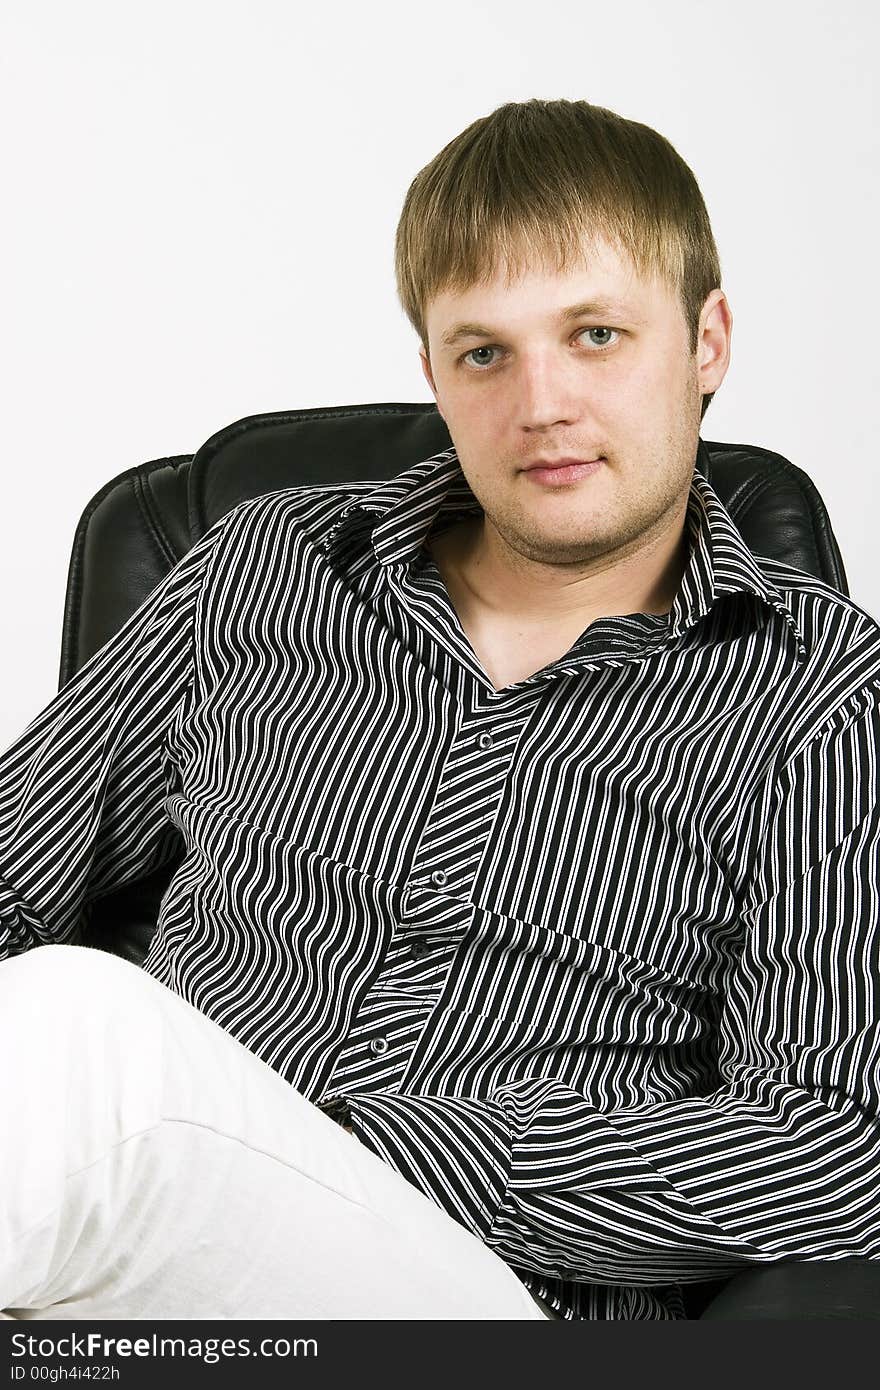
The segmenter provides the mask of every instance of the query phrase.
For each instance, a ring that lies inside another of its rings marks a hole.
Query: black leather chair
[[[59,684],[63,686],[118,628],[200,536],[238,502],[285,487],[363,479],[383,481],[450,446],[452,441],[434,403],[386,403],[274,412],[246,417],[213,434],[196,453],[158,459],[132,467],[110,480],[88,504],[77,527],[69,568]],[[705,441],[711,464],[709,478],[753,552],[789,562],[848,594],[843,563],[823,501],[808,475],[780,455],[758,447]],[[849,1259],[823,1262],[783,1262],[744,1271],[729,1279],[685,1286],[689,1317],[729,1319],[880,1318],[880,1261]],[[141,963],[146,953],[163,894],[182,853],[172,849],[166,862],[147,878],[87,905],[82,923],[84,941]]]

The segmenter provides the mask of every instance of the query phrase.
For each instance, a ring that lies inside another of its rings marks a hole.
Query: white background
[[[880,617],[876,489],[880,222],[876,66],[879,8],[862,1],[713,4],[697,0],[607,4],[584,0],[452,0],[304,5],[276,0],[27,1],[0,21],[0,103],[3,212],[0,221],[0,375],[3,475],[0,520],[0,748],[5,748],[56,691],[69,549],[81,511],[106,480],[141,461],[194,450],[219,427],[250,413],[319,405],[432,399],[418,365],[418,343],[395,297],[393,237],[406,189],[418,170],[471,121],[509,100],[582,98],[654,127],[667,137],[694,171],[709,209],[734,318],[732,366],[702,425],[703,439],[758,444],[781,453],[809,473],[826,502],[856,603]]]

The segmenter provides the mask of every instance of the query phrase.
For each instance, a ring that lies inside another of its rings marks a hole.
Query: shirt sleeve
[[[878,802],[880,693],[874,684],[858,693],[783,763],[767,795],[763,847],[742,891],[740,943],[727,961],[718,1007],[718,1087],[703,1095],[600,1113],[582,1093],[549,1078],[500,1085],[483,1099],[363,1093],[346,1097],[355,1135],[517,1268],[572,1280],[621,1284],[685,1282],[725,1277],[752,1263],[880,1256],[880,806]]]
[[[231,512],[200,539],[165,577],[117,633],[88,660],[0,758],[0,960],[38,945],[78,940],[82,907],[91,899],[142,876],[172,855],[174,844],[165,810],[168,730],[193,678],[193,615],[208,566]]]

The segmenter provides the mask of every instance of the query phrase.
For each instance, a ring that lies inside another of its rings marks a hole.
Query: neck
[[[467,518],[433,541],[430,547],[440,569],[442,558],[451,566],[470,603],[499,616],[515,615],[529,624],[563,623],[582,618],[584,626],[600,617],[637,613],[664,614],[670,612],[687,564],[689,548],[684,519],[686,504],[681,514],[676,516],[673,525],[626,556],[599,557],[586,574],[582,567],[544,564],[515,553],[487,524],[483,516]]]

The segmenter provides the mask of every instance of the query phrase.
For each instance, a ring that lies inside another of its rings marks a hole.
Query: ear
[[[440,409],[436,386],[434,380],[429,358],[423,344],[419,350],[419,354],[423,373],[431,389],[433,395],[437,404],[438,411],[445,420],[442,409]]]
[[[714,393],[721,385],[729,367],[733,318],[731,309],[725,293],[719,288],[715,288],[707,298],[701,314],[701,326],[698,344],[698,369],[702,394]]]

